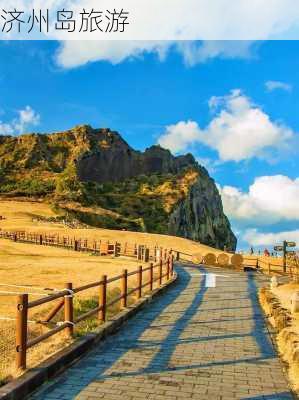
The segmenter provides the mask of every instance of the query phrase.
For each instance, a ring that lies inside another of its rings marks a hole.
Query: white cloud
[[[200,129],[197,123],[193,121],[181,121],[174,125],[170,125],[166,127],[165,133],[160,137],[158,142],[161,146],[170,150],[175,153],[184,151],[191,145],[199,141]]]
[[[12,125],[8,123],[3,123],[0,119],[0,135],[12,135],[14,132],[13,126]]]
[[[167,127],[165,132],[161,135],[158,141],[161,145],[177,153],[185,150],[190,146],[201,143],[218,152],[219,159],[222,161],[233,161],[237,162],[255,157],[265,159],[269,158],[275,149],[281,151],[289,147],[289,141],[294,138],[294,132],[289,128],[278,122],[272,121],[269,116],[238,89],[235,89],[228,96],[219,97],[215,96],[210,99],[209,106],[214,115],[210,123],[203,129],[194,121],[180,121],[175,125],[171,125]]]
[[[278,81],[271,81],[271,80],[265,82],[265,86],[267,90],[267,91],[271,92],[277,90],[281,90],[289,92],[291,92],[293,88],[292,85],[289,84],[284,82]]]
[[[222,198],[224,210],[227,216],[241,225],[269,225],[283,221],[299,221],[299,178],[293,180],[286,176],[279,175],[273,176],[264,176],[256,178],[254,182],[249,188],[248,192],[243,192],[238,188],[230,186],[218,187]]]
[[[58,64],[64,68],[74,68],[85,64],[89,62],[106,61],[113,64],[117,64],[129,59],[139,59],[149,52],[157,55],[159,60],[163,62],[171,48],[181,55],[186,65],[191,66],[204,62],[215,57],[226,58],[250,58],[257,44],[250,41],[183,41],[179,42],[171,41],[137,41],[62,41],[60,47],[56,55],[56,60]]]
[[[19,116],[15,124],[15,130],[19,133],[24,133],[25,130],[30,126],[37,126],[40,122],[40,115],[34,110],[29,106],[26,106],[25,109],[19,110],[18,112]]]
[[[248,243],[253,246],[271,246],[275,245],[280,244],[285,240],[290,241],[295,241],[298,245],[299,241],[299,230],[288,231],[284,231],[275,233],[265,233],[261,232],[256,229],[249,229],[244,232],[242,239]]]
[[[244,59],[251,58],[254,54],[254,49],[258,46],[258,42],[248,41],[205,41],[201,42],[195,41],[183,41],[177,43],[177,50],[182,56],[184,60],[186,65],[193,66],[199,63],[203,63],[211,59],[216,58],[223,58],[230,59],[237,58]]]
[[[214,160],[210,158],[206,157],[196,157],[196,161],[202,166],[206,168],[210,174],[215,173],[221,163],[217,160]]]
[[[251,1],[245,0],[234,1],[224,0],[211,1],[203,0],[155,0],[141,2],[137,0],[126,0],[125,5],[123,0],[113,0],[113,7],[119,10],[123,7],[130,12],[130,24],[124,32],[113,32],[108,36],[110,40],[159,40],[241,40],[298,39],[298,32],[299,12],[297,0],[255,0]],[[51,21],[55,18],[58,9],[73,10],[77,17],[84,7],[87,10],[102,10],[111,9],[111,0],[58,0],[6,0],[5,5],[7,9],[16,8],[27,11],[34,9],[50,9]],[[71,34],[63,30],[55,30],[51,23],[50,31],[46,38],[61,40],[73,40],[82,39],[101,40],[106,37],[106,33],[99,31],[91,33],[85,32],[81,34],[77,31]],[[17,33],[9,32],[11,38],[21,37]],[[24,32],[22,38],[34,38]],[[39,35],[39,39],[46,37]]]
[[[89,62],[102,61],[107,61],[113,64],[117,64],[129,59],[139,58],[150,52],[157,54],[160,60],[163,60],[167,52],[173,43],[171,42],[139,41],[63,41],[56,55],[57,63],[64,68],[74,68],[85,64]]]
[[[183,40],[203,38],[207,40],[261,40],[275,37],[280,39],[286,36],[294,39],[298,30],[297,23],[299,19],[299,11],[297,5],[297,0],[254,0],[250,2],[246,0],[240,0],[236,2],[225,0],[210,1],[204,0],[162,0],[154,0],[141,2],[137,0],[126,0],[125,5],[123,0],[114,0],[113,8],[119,9],[123,7],[130,12],[130,28],[119,34],[116,38],[136,39],[138,32],[141,39],[148,40],[154,39],[159,40]],[[7,8],[15,7],[26,10],[49,8],[52,14],[58,9],[64,8],[79,12],[84,8],[88,10],[99,10],[99,0],[6,0],[5,4]],[[100,5],[100,10],[111,9],[111,0],[101,0]],[[98,31],[98,37],[103,37],[103,32]],[[55,33],[64,36],[66,32],[57,32]],[[55,35],[51,30],[50,34]],[[90,37],[95,35],[86,35]]]
[[[113,34],[109,43],[98,39],[103,39],[103,32],[95,38],[94,34],[72,35],[71,39],[93,39],[80,44],[75,40],[62,42],[56,58],[60,66],[67,68],[73,68],[91,62],[103,60],[115,64],[131,58],[140,57],[149,52],[160,54],[161,49],[165,55],[172,46],[181,54],[186,64],[191,65],[205,61],[215,57],[232,58],[238,57],[247,58],[251,56],[257,41],[273,38],[298,38],[298,31],[299,11],[296,0],[269,0],[266,4],[264,0],[230,2],[226,0],[219,0],[215,2],[208,2],[204,0],[163,0],[152,0],[141,5],[137,0],[128,0],[126,8],[130,9],[131,14],[134,18],[127,31],[118,36]],[[98,0],[90,0],[72,1],[68,0],[65,4],[76,10],[75,8],[98,9]],[[70,36],[66,33],[59,31],[50,33],[58,40],[64,40]],[[102,4],[102,8],[109,7],[109,2]],[[31,6],[32,0],[25,3]],[[113,7],[118,6],[117,1]],[[122,3],[118,0],[121,8]]]
[[[40,123],[40,115],[28,105],[25,108],[17,111],[18,117],[7,123],[0,121],[0,135],[16,135],[24,133],[29,127],[36,126]]]

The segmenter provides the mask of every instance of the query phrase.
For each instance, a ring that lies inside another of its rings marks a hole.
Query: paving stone
[[[200,400],[274,399],[279,400],[293,398],[280,361],[272,345],[263,315],[257,300],[257,289],[267,283],[267,278],[259,274],[221,270],[224,277],[217,277],[217,288],[205,288],[205,276],[198,273],[214,272],[219,274],[219,268],[193,268],[181,265],[176,267],[179,276],[177,284],[169,289],[164,295],[156,299],[146,308],[125,324],[119,332],[106,340],[59,377],[51,381],[29,398],[33,400],[93,400],[103,398],[109,400],[179,400],[183,399]]]

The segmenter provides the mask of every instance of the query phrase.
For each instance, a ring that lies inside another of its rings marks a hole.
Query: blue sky
[[[250,245],[265,247],[284,238],[299,240],[297,225],[299,218],[299,207],[296,200],[299,196],[298,168],[299,164],[297,151],[299,126],[299,42],[284,41],[251,43],[224,42],[185,44],[172,44],[167,43],[134,45],[124,42],[107,46],[78,42],[0,42],[0,133],[17,134],[28,131],[49,132],[67,129],[79,124],[89,124],[95,127],[109,127],[120,132],[130,145],[140,150],[159,142],[178,154],[190,151],[206,166],[220,188],[225,209],[239,238],[239,248],[245,248]]]

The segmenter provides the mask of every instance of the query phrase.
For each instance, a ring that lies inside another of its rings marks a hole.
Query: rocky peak
[[[94,129],[89,125],[80,125],[68,130],[49,134],[34,133],[17,136],[0,136],[0,167],[1,179],[6,185],[6,191],[17,191],[21,182],[26,181],[31,193],[33,189],[30,180],[34,178],[34,188],[38,187],[37,181],[52,181],[54,186],[61,173],[65,172],[68,165],[74,166],[74,179],[84,186],[86,182],[103,183],[111,182],[119,185],[119,192],[115,194],[114,207],[118,207],[122,195],[125,206],[120,207],[120,212],[129,217],[137,211],[138,218],[144,220],[148,216],[147,221],[151,220],[152,232],[162,220],[163,234],[169,232],[174,235],[190,238],[216,247],[234,249],[236,245],[236,239],[231,230],[229,222],[223,212],[221,199],[215,184],[205,169],[199,165],[191,154],[175,156],[168,150],[156,145],[149,147],[143,152],[135,150],[123,139],[119,133],[107,128]],[[138,181],[134,178],[144,174],[150,182],[160,181],[158,188],[149,183],[139,190]],[[121,191],[127,180],[134,180],[132,187],[137,187],[136,192],[128,194],[126,190]],[[114,195],[112,188],[104,205],[108,210],[111,205],[111,199]],[[96,199],[93,193],[88,201],[101,202],[102,198]],[[167,199],[168,209],[161,210],[163,200]],[[180,187],[175,186],[180,181]]]

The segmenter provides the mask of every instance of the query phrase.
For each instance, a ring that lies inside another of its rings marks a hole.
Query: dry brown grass
[[[252,255],[253,256],[246,254],[244,256],[245,260],[245,264],[251,266],[256,266],[256,260],[258,257],[259,261],[259,267],[264,273],[268,274],[269,272],[269,263],[270,265],[270,272],[273,276],[274,275],[276,274],[281,275],[283,271],[283,262],[282,257],[271,257]]]
[[[66,282],[72,282],[75,287],[91,282],[98,281],[104,273],[111,277],[118,275],[125,268],[130,271],[136,270],[138,265],[135,260],[128,258],[101,257],[57,248],[12,242],[4,239],[0,239],[0,282],[7,285],[14,284],[31,286],[28,288],[15,288],[8,286],[1,286],[0,290],[19,292],[30,291],[29,300],[35,299],[44,293],[43,288],[47,287],[60,289],[64,287]],[[124,243],[141,243],[152,247],[156,245],[179,250],[192,255],[200,253],[204,255],[211,252],[218,255],[220,251],[185,239],[162,235],[90,228],[91,229],[70,229],[61,223],[45,222],[38,221],[37,217],[53,217],[57,215],[47,203],[17,200],[0,200],[0,213],[5,219],[0,221],[0,229],[13,231],[24,230],[29,232],[52,233],[85,239],[118,241]],[[0,380],[17,374],[14,368],[14,346],[15,334],[13,321],[0,321]],[[30,366],[36,365],[43,359],[56,352],[70,342],[62,333],[31,349],[28,356]],[[81,313],[97,305],[97,289],[92,289],[81,293],[75,300],[76,313]],[[2,295],[0,297],[0,316],[14,318],[16,306],[16,295]],[[30,320],[37,320],[52,307],[48,305],[31,311],[29,315]],[[36,324],[29,324],[29,334],[34,338],[49,329]],[[90,320],[79,327],[79,334],[94,328],[97,324],[95,320]],[[119,281],[110,286],[110,296],[116,293]],[[129,287],[136,287],[136,278],[132,276],[129,280]],[[118,304],[111,310],[112,314],[118,310]],[[59,315],[56,319],[61,320],[63,316]]]
[[[278,348],[281,356],[288,366],[288,373],[293,389],[299,393],[299,349],[298,345],[299,341],[299,313],[291,314],[291,298],[294,293],[299,290],[299,284],[292,282],[287,284],[281,285],[274,289],[264,291],[260,293],[260,300],[265,313],[270,316],[269,321],[278,330],[277,341]],[[275,318],[273,311],[271,313],[271,301],[273,304],[273,300],[278,305],[274,306],[276,310],[281,309],[281,313]],[[279,322],[279,315],[283,316],[283,314],[288,315],[288,322],[287,327],[284,323],[280,325]],[[282,310],[290,310],[287,312]]]
[[[299,313],[295,313],[297,314],[292,314],[292,325],[289,327],[281,331],[277,338],[278,346],[284,360],[288,363],[289,371],[288,369],[290,380],[294,389],[299,393],[299,349],[298,345],[299,339]],[[285,285],[282,285],[271,291],[277,296],[277,297],[284,308],[291,310],[291,298],[294,293],[299,290],[299,283],[290,283]]]
[[[129,271],[137,270],[138,263],[133,259],[121,257],[117,258],[93,256],[83,253],[77,253],[63,249],[11,242],[7,240],[0,239],[0,280],[1,284],[0,291],[23,292],[30,292],[29,301],[46,295],[50,291],[44,291],[43,288],[55,288],[60,289],[64,288],[66,282],[73,282],[74,288],[90,282],[99,281],[103,274],[113,277],[120,274],[125,267]],[[0,319],[0,381],[16,374],[14,366],[15,322]],[[29,350],[28,358],[29,366],[33,366],[70,343],[70,339],[66,339],[62,333]],[[96,307],[98,288],[79,293],[75,300],[75,307],[78,313],[86,311],[90,308]],[[0,317],[14,318],[16,313],[16,294],[6,295],[0,292]],[[37,320],[54,306],[56,302],[30,310],[29,320]],[[28,331],[31,337],[35,337],[47,331],[47,327],[30,323]],[[92,319],[85,324],[80,324],[78,332],[85,332],[97,326],[96,320]],[[119,286],[119,282],[114,282],[109,285],[109,292],[113,291]],[[136,287],[136,277],[129,277],[129,286]],[[13,284],[29,286],[24,288],[8,286]],[[57,320],[63,320],[61,313]]]
[[[84,238],[92,240],[106,240],[133,243],[140,243],[152,246],[158,245],[167,248],[178,249],[183,252],[194,254],[200,253],[204,255],[211,252],[217,255],[221,253],[221,251],[186,239],[165,235],[113,230],[95,228],[85,229],[71,229],[66,227],[61,223],[54,223],[33,221],[33,216],[53,217],[57,215],[48,204],[29,201],[11,200],[0,200],[0,215],[6,216],[6,220],[0,221],[0,229],[13,231],[18,230],[24,230],[32,232],[38,232],[57,233],[76,237],[77,238]]]
[[[59,248],[42,246],[12,242],[4,239],[0,239],[0,279],[1,285],[6,284],[31,285],[33,289],[26,288],[33,293],[41,293],[41,289],[34,289],[35,287],[40,288],[56,288],[60,289],[64,288],[66,282],[72,282],[75,287],[91,282],[99,281],[102,275],[106,274],[110,277],[118,275],[125,268],[131,271],[136,270],[138,265],[134,259],[121,257],[113,258],[114,257],[93,256],[86,253],[77,253]],[[0,288],[0,290],[13,290],[18,292],[22,292],[22,288],[11,288],[8,286]],[[5,313],[11,314],[10,310],[14,310],[14,306],[9,301]],[[1,316],[1,304],[7,299],[1,295],[0,312]]]
[[[299,394],[299,350],[298,346],[299,334],[299,326],[292,326],[284,329],[278,334],[277,338],[277,342],[280,353],[283,359],[288,365],[288,375],[292,386],[295,391]]]

